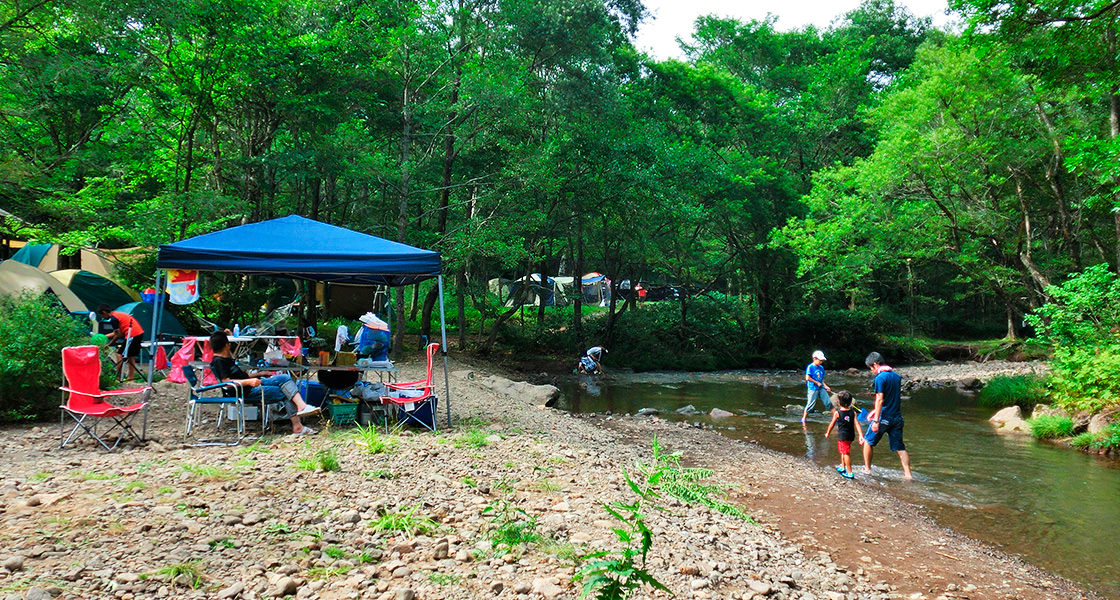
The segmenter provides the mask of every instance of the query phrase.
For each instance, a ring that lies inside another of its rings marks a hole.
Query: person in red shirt
[[[106,334],[110,343],[116,347],[120,359],[113,359],[119,369],[122,360],[126,362],[129,368],[128,379],[134,378],[137,372],[137,366],[135,360],[140,354],[142,338],[144,330],[137,319],[127,313],[116,311],[112,311],[108,305],[102,303],[99,307],[97,312],[103,323],[107,323],[106,331],[111,327],[112,331]]]

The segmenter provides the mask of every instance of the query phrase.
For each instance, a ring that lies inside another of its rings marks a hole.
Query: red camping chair
[[[83,431],[108,450],[114,450],[126,435],[138,442],[142,441],[132,427],[131,422],[139,412],[147,406],[146,399],[151,387],[102,391],[100,387],[101,362],[98,346],[63,347],[62,354],[62,364],[66,385],[58,388],[69,395],[65,404],[60,406],[60,431],[65,435],[66,415],[70,416],[75,422],[74,428],[63,440],[59,448],[64,447]],[[117,406],[106,401],[109,396],[144,394],[144,399],[127,407]],[[97,426],[102,419],[110,419],[114,424],[108,431],[98,434]],[[120,427],[121,431],[111,447],[102,439]]]
[[[431,343],[426,347],[427,369],[426,379],[408,382],[386,384],[390,394],[380,398],[383,405],[392,405],[396,410],[398,422],[402,424],[414,423],[434,432],[437,430],[437,406],[438,398],[434,395],[434,391],[432,379],[434,354],[439,347],[439,343]],[[388,418],[385,426],[388,430]]]

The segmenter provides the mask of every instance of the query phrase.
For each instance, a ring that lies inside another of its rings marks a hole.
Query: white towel
[[[337,330],[334,348],[336,352],[343,351],[345,345],[350,343],[349,328],[344,325],[340,325]]]

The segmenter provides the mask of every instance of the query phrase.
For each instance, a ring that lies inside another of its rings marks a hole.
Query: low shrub
[[[1000,408],[1017,405],[1028,412],[1035,404],[1048,402],[1049,396],[1046,387],[1046,378],[1036,375],[997,375],[990,380],[981,391],[977,401],[980,406],[988,408]]]
[[[1048,415],[1042,415],[1038,417],[1030,419],[1027,422],[1031,429],[1032,434],[1035,438],[1042,439],[1051,439],[1068,437],[1072,436],[1074,427],[1073,422],[1069,417]]]
[[[89,343],[87,320],[77,320],[69,315],[53,296],[27,293],[22,295],[0,297],[0,422],[57,418],[60,397],[57,387],[62,384],[61,351],[64,347]]]
[[[1120,345],[1114,344],[1095,348],[1062,349],[1056,352],[1054,359],[1051,363],[1052,371],[1049,382],[1054,403],[1072,412],[1085,410],[1094,414],[1111,405],[1120,404],[1120,379],[1115,377],[1115,373],[1120,372]]]
[[[1070,443],[1073,446],[1085,450],[1120,450],[1120,423],[1113,423],[1103,430],[1097,433],[1093,433],[1085,432],[1073,438]]]

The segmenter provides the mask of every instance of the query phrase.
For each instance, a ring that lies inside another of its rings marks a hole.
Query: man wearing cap
[[[874,446],[881,440],[884,434],[888,436],[890,449],[898,453],[905,479],[912,479],[909,456],[903,441],[903,429],[904,421],[902,417],[900,400],[901,378],[890,366],[883,364],[884,360],[878,352],[873,352],[865,358],[865,363],[871,370],[874,376],[874,385],[875,401],[873,410],[867,415],[870,425],[863,451],[865,464],[865,473],[870,474]]]
[[[825,370],[822,363],[827,359],[821,350],[815,350],[812,355],[812,361],[805,369],[805,379],[807,387],[807,400],[800,423],[805,424],[808,412],[814,408],[817,400],[819,399],[824,410],[828,412],[830,405],[829,395],[830,389],[824,382]]]

